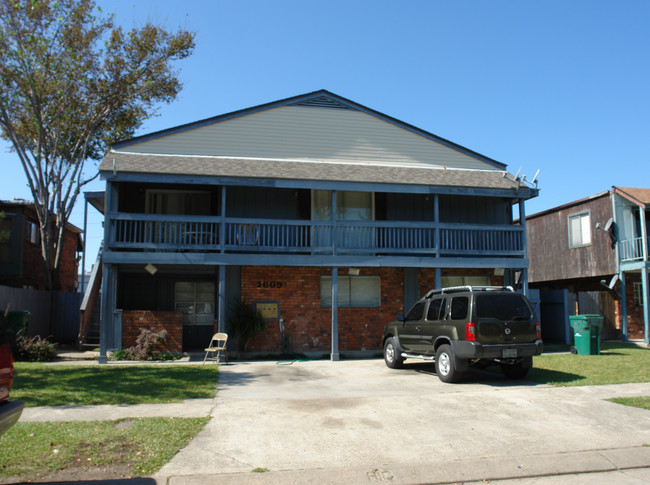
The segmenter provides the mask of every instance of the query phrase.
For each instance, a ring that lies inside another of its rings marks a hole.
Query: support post
[[[226,294],[225,296],[226,288],[226,269],[224,265],[220,265],[219,268],[218,295],[218,331],[225,333],[226,325]]]
[[[331,284],[332,295],[331,299],[332,303],[331,310],[332,308],[331,337],[331,361],[339,361],[338,336],[338,268],[333,266],[332,271],[332,286]]]
[[[627,309],[627,300],[626,289],[625,272],[621,271],[619,275],[621,298],[620,302],[621,308],[621,321],[622,341],[627,343],[628,339],[628,332]]]
[[[527,259],[527,249],[526,226],[525,202],[522,198],[519,201],[519,215],[520,225],[522,228],[522,238],[523,254],[525,259]],[[522,287],[524,296],[528,296],[528,267],[522,269]]]
[[[650,343],[649,337],[650,315],[650,293],[647,262],[646,265],[642,270],[641,275],[642,284],[643,300],[644,330],[644,343],[646,344]]]

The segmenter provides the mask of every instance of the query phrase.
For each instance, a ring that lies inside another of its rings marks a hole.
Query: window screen
[[[338,276],[338,298],[337,302],[339,307],[380,307],[380,276]],[[331,292],[331,276],[321,276],[321,307],[332,307]]]
[[[590,212],[584,212],[568,216],[569,234],[569,247],[574,248],[584,246],[591,244]]]

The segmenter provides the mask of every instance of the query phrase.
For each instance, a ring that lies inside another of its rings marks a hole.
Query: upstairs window
[[[590,212],[586,211],[568,216],[569,247],[574,248],[583,247],[591,244],[591,231]]]
[[[7,217],[0,213],[0,261],[6,262],[11,260],[11,247],[12,237],[13,219]]]

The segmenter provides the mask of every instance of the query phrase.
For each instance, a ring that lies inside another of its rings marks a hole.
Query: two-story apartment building
[[[605,324],[602,334],[605,338],[642,339],[648,344],[649,315],[648,310],[648,272],[649,268],[648,249],[648,228],[650,200],[650,189],[615,187],[607,191],[528,216],[526,226],[530,259],[529,282],[531,287],[542,290],[567,290],[571,302],[568,306],[570,314],[597,313],[603,315]],[[559,330],[556,335],[570,332],[568,328]],[[544,295],[542,291],[542,304],[544,307]],[[542,314],[542,326],[544,330],[544,318]]]
[[[380,350],[382,327],[432,286],[467,284],[509,284],[527,290],[526,225],[513,224],[513,210],[525,222],[525,201],[539,194],[535,185],[510,175],[502,163],[327,91],[317,91],[115,143],[98,168],[106,184],[105,238],[103,260],[102,351],[131,345],[141,327],[167,328],[172,351],[204,348],[216,326],[225,331],[229,305],[234,299],[259,305],[269,321],[266,332],[254,341],[250,350],[265,352],[291,351],[309,354],[327,353],[336,361],[340,353]]]

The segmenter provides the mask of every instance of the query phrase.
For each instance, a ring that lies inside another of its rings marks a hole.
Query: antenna
[[[538,176],[540,172],[540,169],[538,169],[536,173],[535,174],[535,175],[531,181],[531,183],[535,184]]]
[[[518,180],[519,179],[519,175],[522,169],[522,166],[520,166],[515,176],[515,180]]]

